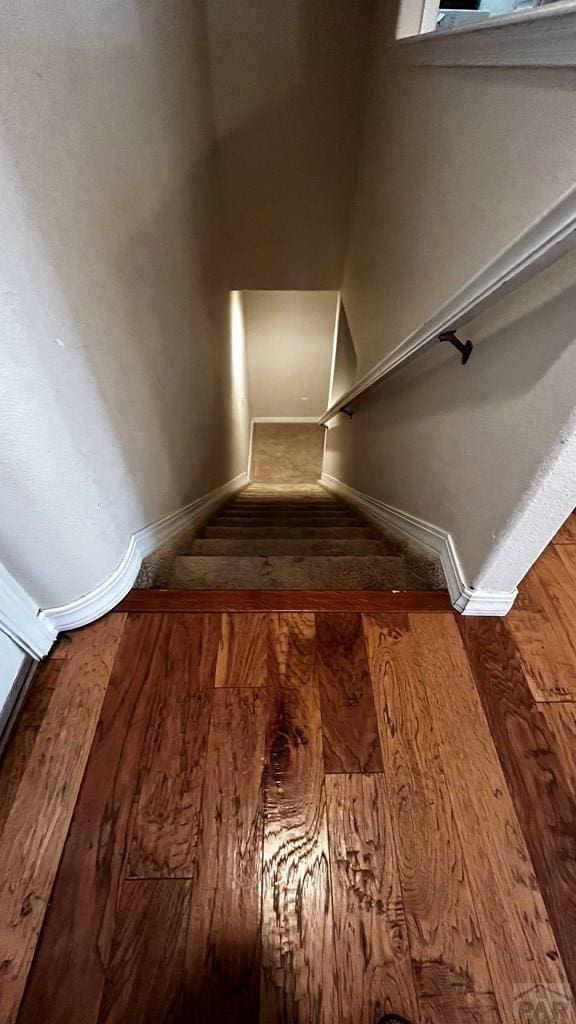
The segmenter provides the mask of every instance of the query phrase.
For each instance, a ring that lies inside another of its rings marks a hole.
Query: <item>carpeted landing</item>
[[[322,487],[314,484],[286,484],[278,486],[255,482],[239,493],[212,518],[189,544],[187,550],[174,558],[168,580],[169,587],[189,589],[366,590],[442,589],[445,585],[441,569],[433,557],[414,550],[391,536],[384,535],[349,506],[335,498]]]

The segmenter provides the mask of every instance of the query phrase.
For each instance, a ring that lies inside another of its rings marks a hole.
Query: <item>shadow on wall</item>
[[[52,359],[38,349],[38,362],[49,390],[59,393],[76,447],[90,460],[90,469],[120,533],[125,536],[240,473],[246,467],[248,418],[246,380],[235,394],[234,370],[239,364],[230,347],[230,292],[223,265],[205,28],[200,4],[136,2],[119,4],[114,17],[94,14],[93,4],[78,4],[70,26],[69,11],[52,7],[50,41],[40,50],[41,26],[20,24],[14,90],[29,98],[24,123],[7,134],[13,166],[25,190],[30,218],[41,239],[40,258],[54,275],[66,306],[66,319],[58,327],[60,349]],[[85,360],[91,372],[82,371],[86,389],[100,393],[90,410],[63,380]],[[53,310],[45,309],[47,324],[61,308],[55,301]],[[57,50],[59,27],[67,45]],[[93,413],[101,422],[86,422]]]
[[[490,408],[530,394],[576,342],[576,287],[571,280],[548,299],[533,303],[522,313],[507,314],[506,300],[459,331],[459,336],[473,339],[475,347],[469,364],[463,369],[457,355],[451,350],[440,353],[440,346],[434,347],[408,367],[371,390],[370,395],[384,395],[392,390],[400,395],[414,387],[419,389],[418,403],[398,401],[396,422],[433,417],[436,412]],[[569,417],[573,405],[569,400],[565,409],[565,419]],[[361,400],[354,405],[359,410],[363,404]],[[555,418],[559,411],[557,406],[553,409]],[[527,297],[529,285],[522,291]],[[448,374],[451,383],[447,386]]]
[[[417,328],[573,185],[573,157],[566,144],[573,127],[573,73],[570,69],[470,68],[406,68],[391,66],[380,49],[370,103],[342,289],[352,330],[358,345],[359,369],[362,375]],[[530,129],[536,119],[540,129],[537,135]]]
[[[331,0],[257,0],[249,5],[222,0],[211,0],[208,11],[218,141],[220,146],[223,192],[231,246],[231,275],[235,287],[246,290],[273,289],[337,289],[340,285],[353,182],[357,163],[370,25],[374,6],[372,0],[358,0],[335,3]]]
[[[576,256],[572,254],[460,331],[475,342],[473,356],[464,368],[455,353],[438,345],[402,371],[370,390],[354,407],[354,418],[327,432],[325,471],[359,490],[451,532],[469,581],[473,582],[535,484],[548,469],[555,452],[572,437],[570,423],[576,406],[573,383],[576,366]],[[576,501],[576,482],[567,473],[559,481],[555,508],[539,506],[540,526],[535,513],[525,548],[493,587],[506,590],[515,585],[537,553],[539,537],[553,530]]]

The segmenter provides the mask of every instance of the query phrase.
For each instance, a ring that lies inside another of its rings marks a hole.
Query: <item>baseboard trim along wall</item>
[[[0,564],[0,629],[18,646],[27,654],[36,659],[40,659],[48,653],[57,636],[52,624],[40,619],[38,605],[16,581],[4,567]]]
[[[24,661],[12,680],[8,680],[9,692],[4,704],[0,702],[0,749],[16,717],[38,661],[47,655],[61,631],[81,627],[99,618],[115,607],[131,588],[137,576],[143,559],[167,541],[180,530],[204,518],[229,496],[243,487],[247,481],[247,474],[243,473],[193,502],[138,531],[131,536],[127,550],[120,564],[111,575],[90,593],[65,605],[42,610],[5,569],[0,564],[0,629],[22,652]]]
[[[203,519],[226,498],[246,485],[247,477],[245,472],[196,500],[133,534],[130,539],[126,553],[116,570],[94,590],[85,596],[62,606],[45,609],[40,612],[39,619],[54,631],[54,637],[63,630],[79,628],[99,618],[115,607],[133,586],[141,566],[142,560],[182,529]]]
[[[389,527],[402,532],[440,557],[453,607],[463,615],[486,616],[505,616],[511,608],[517,595],[516,589],[510,592],[482,590],[476,590],[468,585],[464,575],[459,557],[451,534],[442,528],[385,503],[353,488],[329,474],[323,473],[320,482],[327,488],[357,507],[378,526]]]

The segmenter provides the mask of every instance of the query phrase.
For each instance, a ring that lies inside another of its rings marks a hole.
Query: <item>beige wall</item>
[[[80,597],[108,577],[124,555],[131,533],[245,470],[249,416],[239,312],[235,310],[236,342],[231,345],[231,297],[220,250],[215,149],[205,31],[200,0],[120,0],[110,3],[23,0],[2,22],[0,176],[2,191],[0,271],[4,296],[0,322],[1,365],[0,452],[3,479],[0,524],[0,559],[41,606],[57,605]]]
[[[573,186],[576,175],[574,69],[395,67],[386,61],[385,46],[392,40],[393,5],[382,6],[373,74],[342,289],[359,378],[401,342]],[[465,371],[452,351],[436,350],[373,391],[356,407],[354,418],[328,434],[325,470],[348,484],[452,532],[469,582],[490,589],[511,589],[576,502],[571,415],[574,408],[576,263],[569,259],[461,330],[480,343]]]
[[[382,7],[381,16],[389,22],[380,29],[377,59],[371,85],[364,143],[342,289],[358,360],[358,375],[363,374],[430,316],[574,184],[576,177],[576,105],[574,101],[575,69],[393,67],[384,58],[390,27],[390,9]]]
[[[207,7],[217,131],[221,154],[223,191],[230,233],[232,281],[237,289],[335,289],[340,285],[351,184],[356,162],[367,45],[372,0],[207,0]]]
[[[448,530],[453,536],[468,582],[474,586],[507,591],[513,588],[576,503],[576,425],[574,421],[576,366],[576,255],[571,255],[471,323],[463,333],[476,343],[470,362],[463,368],[455,352],[438,346],[408,368],[370,392],[355,406],[354,417],[327,432],[324,471],[361,491]]]
[[[336,310],[337,292],[325,292],[259,291],[243,293],[246,326],[250,393],[252,412],[255,417],[319,417],[327,407]]]

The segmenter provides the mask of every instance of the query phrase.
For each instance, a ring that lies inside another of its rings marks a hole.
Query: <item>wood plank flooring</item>
[[[571,639],[573,544],[562,540],[563,559],[547,554],[528,582],[518,610],[505,620],[458,618],[448,611],[378,609],[130,612],[116,613],[61,642],[36,676],[0,768],[0,1021],[11,1024],[190,1024],[232,1020],[248,1024],[374,1024],[383,1013],[396,1012],[419,1024],[576,1024],[570,986],[576,991],[576,705],[571,679],[576,665]]]
[[[84,630],[76,640],[74,657],[63,663],[47,707],[38,726],[36,736],[8,811],[0,839],[0,908],[0,1019],[6,1024],[14,1020],[46,910],[64,841],[75,805],[86,762],[95,733],[114,657],[124,625],[124,615],[111,615],[89,630]],[[13,742],[18,743],[19,731]]]

